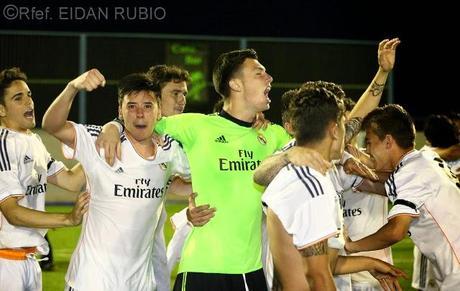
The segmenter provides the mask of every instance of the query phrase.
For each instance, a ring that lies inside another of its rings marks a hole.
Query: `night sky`
[[[208,35],[290,37],[378,40],[390,37],[399,37],[402,41],[398,53],[397,65],[394,72],[395,84],[395,101],[405,107],[411,113],[419,119],[431,113],[450,111],[460,111],[460,100],[457,87],[459,75],[458,57],[457,48],[452,44],[458,41],[459,31],[456,10],[441,3],[432,1],[418,1],[411,4],[406,1],[328,1],[250,1],[246,3],[234,1],[216,1],[210,2],[193,0],[183,4],[178,1],[112,1],[105,3],[99,1],[93,5],[162,7],[166,12],[164,19],[150,22],[113,20],[103,21],[64,21],[56,19],[44,21],[11,21],[1,18],[0,27],[6,29],[81,31],[140,32]],[[42,0],[39,4],[26,1],[10,3],[43,7],[56,5]],[[9,3],[2,0],[1,9]],[[63,7],[65,1],[59,1]]]

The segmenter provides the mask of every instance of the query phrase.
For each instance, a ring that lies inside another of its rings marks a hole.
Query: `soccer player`
[[[79,196],[72,212],[64,214],[44,212],[47,183],[51,183],[71,191],[80,191],[84,183],[84,175],[80,168],[69,170],[60,162],[53,159],[46,149],[39,136],[31,132],[35,125],[34,102],[32,98],[32,94],[27,84],[27,76],[18,68],[9,68],[0,72],[0,219],[1,223],[0,232],[0,290],[42,290],[41,270],[35,258],[36,254],[48,254],[48,244],[44,238],[47,228],[52,228],[77,225],[81,223],[83,215],[87,210],[89,197],[87,193]]]
[[[186,98],[188,91],[187,84],[190,80],[189,73],[184,69],[176,66],[160,65],[156,65],[149,68],[147,73],[152,80],[156,85],[157,90],[155,93],[161,100],[161,110],[162,116],[167,117],[183,113],[186,103]],[[185,239],[193,226],[203,226],[214,216],[215,208],[211,208],[209,204],[196,206],[195,203],[196,192],[189,197],[189,206],[181,211],[171,216],[171,223],[175,231],[168,245],[167,250],[168,268],[170,272],[179,261]],[[172,193],[177,192],[177,187],[181,187],[180,192],[193,193],[191,183],[185,183],[180,179],[175,179],[167,191]]]
[[[334,186],[333,205],[334,210],[332,217],[338,236],[332,236],[327,240],[328,252],[330,263],[330,270],[333,271],[335,283],[340,290],[344,290],[351,289],[351,283],[350,276],[345,274],[366,270],[372,270],[372,266],[380,266],[387,272],[393,269],[386,263],[366,257],[355,258],[351,258],[344,256],[342,250],[345,242],[342,234],[343,224],[342,211],[340,205],[339,197],[346,187],[350,188],[356,178],[353,177],[346,179],[341,178],[346,174],[339,175],[337,169],[333,168],[328,174],[329,183]],[[307,98],[305,98],[306,92],[318,90],[323,90],[331,94],[333,94],[324,87],[325,82],[317,82],[317,88],[312,87],[314,83],[304,87],[297,91],[289,91],[282,96],[284,112],[282,112],[284,124],[294,132],[294,128],[293,124],[297,123],[297,126],[306,124],[310,125],[313,122],[297,121],[294,119],[295,113],[300,111],[299,116],[306,118],[307,114],[305,109],[302,111],[303,105],[314,113],[316,106],[310,106],[319,102],[306,103]],[[397,289],[399,286],[394,276],[386,276],[372,272],[378,278],[382,286],[390,286]],[[262,176],[265,174],[272,177],[274,171],[280,166],[273,163],[270,169],[270,167],[256,169],[262,182],[268,179]],[[321,129],[322,122],[314,122],[315,126],[310,128],[308,132],[313,133]],[[297,144],[297,140],[293,140],[282,150],[287,150]],[[292,269],[291,267],[283,267],[281,272],[285,272]],[[271,157],[270,160],[276,160],[278,157]],[[285,189],[291,189],[283,184]],[[335,159],[341,156],[334,155]],[[401,274],[398,270],[395,274]],[[315,119],[313,114],[310,118]],[[276,287],[276,279],[274,284]],[[301,98],[302,102],[298,101]],[[292,278],[286,281],[291,281]]]
[[[457,178],[447,171],[447,166],[443,161],[435,162],[426,158],[418,151],[414,149],[415,139],[415,128],[409,114],[400,106],[394,104],[375,109],[363,120],[363,126],[366,131],[366,146],[371,158],[375,160],[376,170],[392,168],[393,172],[385,184],[386,192],[393,205],[390,211],[387,224],[371,235],[356,241],[346,242],[346,251],[355,252],[373,250],[385,248],[403,239],[408,232],[415,244],[434,266],[435,276],[440,288],[446,290],[456,290],[460,288],[460,238],[457,227],[460,222],[460,215],[457,208],[460,203],[460,184]]]
[[[455,124],[446,115],[433,114],[428,117],[425,123],[424,134],[427,140],[427,144],[422,147],[420,151],[425,157],[436,162],[444,159],[449,166],[454,165],[460,161],[459,150],[459,138],[457,129]],[[426,256],[422,254],[418,248],[414,245],[414,257],[413,266],[412,287],[418,290],[430,291],[431,290],[439,290],[439,287],[435,279],[433,266]],[[455,172],[455,170],[451,168],[452,174],[458,177],[459,171]]]
[[[283,290],[308,290],[308,286],[314,290],[336,290],[329,263],[327,240],[338,233],[335,218],[335,190],[328,174],[324,175],[308,167],[301,167],[288,164],[276,176],[267,188],[262,197],[263,204],[267,207],[267,224],[270,249],[274,260],[275,270]],[[296,92],[291,101],[296,105],[290,114],[290,123],[299,147],[307,147],[318,152],[327,160],[340,157],[344,146],[344,123],[343,106],[332,93],[323,88],[319,89],[307,88]],[[315,124],[315,126],[304,126],[308,124]]]
[[[252,183],[252,173],[261,160],[285,144],[290,137],[281,126],[271,124],[265,129],[253,129],[252,125],[258,112],[268,110],[270,101],[269,96],[272,79],[258,59],[256,52],[252,48],[224,53],[217,59],[213,72],[214,89],[224,98],[224,108],[219,114],[209,115],[187,113],[164,118],[158,123],[156,130],[170,134],[182,144],[189,159],[193,176],[193,190],[198,193],[197,202],[210,204],[218,209],[214,218],[202,228],[194,228],[188,237],[184,247],[174,290],[215,290],[265,290],[266,286],[261,260],[261,232],[262,210],[260,203],[261,189]],[[327,166],[321,157],[314,161],[317,168],[324,172]],[[111,135],[119,135],[113,128]]]
[[[379,195],[356,190],[360,185],[360,179],[353,175],[340,175],[344,185],[349,184],[343,188],[347,190],[343,192],[343,202],[342,200],[343,209],[344,225],[348,235],[352,239],[359,239],[373,233],[386,223],[388,211],[388,199],[385,194]],[[381,290],[380,284],[372,275],[367,272],[358,272],[350,275],[352,290],[360,291],[376,291]],[[393,265],[391,253],[391,248],[387,248],[381,250],[359,253],[359,255],[373,257],[379,259]],[[350,98],[344,98],[344,102],[346,110],[345,115],[349,114],[352,110],[355,104]],[[349,143],[356,146],[358,137],[354,137]],[[353,179],[351,188],[349,179]]]
[[[91,91],[105,84],[105,78],[98,70],[92,69],[71,81],[48,109],[43,120],[43,127],[66,145],[66,155],[73,155],[84,167],[88,181],[88,187],[92,194],[88,214],[85,221],[77,248],[72,256],[66,278],[66,282],[68,290],[169,290],[169,278],[166,263],[166,253],[162,231],[162,226],[158,222],[162,212],[166,185],[171,176],[179,175],[185,179],[189,179],[189,171],[185,156],[178,143],[168,136],[164,136],[153,138],[153,129],[161,114],[159,100],[154,93],[156,89],[146,74],[132,74],[124,77],[119,83],[119,117],[125,121],[126,132],[122,139],[122,162],[117,159],[111,168],[98,154],[94,143],[101,127],[76,124],[67,120],[72,102],[79,90]],[[162,145],[157,145],[153,140],[162,140]]]

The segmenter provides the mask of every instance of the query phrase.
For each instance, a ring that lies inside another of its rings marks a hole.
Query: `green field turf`
[[[48,236],[52,245],[54,253],[54,270],[43,273],[43,291],[62,291],[64,288],[64,278],[71,255],[75,247],[79,237],[80,227],[73,227],[71,228],[63,228],[49,231]],[[414,244],[407,238],[402,241],[392,248],[394,261],[395,265],[399,267],[407,273],[410,277],[412,273],[412,249]],[[184,208],[186,204],[169,204],[167,207],[168,216]],[[46,211],[55,212],[69,212],[72,207],[64,206],[48,206]],[[165,228],[165,236],[167,243],[172,235],[172,229],[168,218]],[[403,290],[415,290],[410,287],[410,280],[399,280]],[[173,283],[177,269],[175,269],[171,277]]]

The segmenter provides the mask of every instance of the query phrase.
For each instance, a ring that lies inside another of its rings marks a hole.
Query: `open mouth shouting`
[[[25,118],[29,119],[33,119],[34,117],[34,110],[33,108],[28,110],[23,114]]]
[[[269,86],[264,90],[264,94],[267,99],[268,103],[272,102],[271,101],[269,97],[269,93],[271,89],[271,86]]]

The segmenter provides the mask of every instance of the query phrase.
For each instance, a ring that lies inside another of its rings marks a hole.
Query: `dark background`
[[[163,21],[57,21],[7,21],[2,18],[0,24],[1,29],[68,31],[140,32],[224,36],[259,36],[370,40],[377,42],[384,38],[399,37],[402,42],[398,50],[397,64],[393,73],[394,83],[395,102],[401,104],[413,115],[419,128],[428,114],[451,111],[460,111],[460,104],[458,94],[458,57],[457,48],[458,28],[456,10],[444,3],[431,1],[408,3],[392,1],[272,1],[224,2],[190,1],[183,3],[168,1],[115,1],[86,4],[82,2],[79,6],[96,6],[111,5],[164,7],[168,14]],[[14,4],[41,6],[56,5],[51,2],[14,1]],[[261,60],[269,71],[277,63],[264,62],[262,53]],[[126,48],[126,53],[136,54],[136,43],[132,47]],[[60,1],[59,5],[77,6],[73,2]],[[290,54],[291,50],[286,46],[279,54]],[[57,69],[54,73],[60,78],[69,78],[72,76],[61,75]],[[375,58],[368,61],[368,64],[375,64]],[[276,82],[284,77],[274,76]],[[296,71],[295,65],[289,70]],[[9,4],[5,1],[1,6]],[[4,50],[3,42],[0,50]],[[352,72],[353,64],[349,64]],[[78,45],[72,49],[78,50]]]

